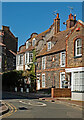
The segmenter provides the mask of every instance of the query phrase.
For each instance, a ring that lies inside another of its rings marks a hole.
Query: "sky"
[[[60,22],[60,30],[62,31],[66,29],[66,26],[64,25],[63,24],[64,21],[65,23],[68,18],[69,13],[70,15],[70,8],[68,7],[73,7],[72,13],[73,15],[76,14],[77,16],[77,20],[82,20],[82,2],[2,2],[2,25],[5,25],[10,27],[10,29],[17,38],[18,36],[18,47],[24,44],[29,37],[30,39],[30,35],[34,32],[38,33],[38,34],[48,29],[53,23],[54,19],[56,16],[53,15],[53,11],[56,11],[56,9],[58,14],[59,12]]]

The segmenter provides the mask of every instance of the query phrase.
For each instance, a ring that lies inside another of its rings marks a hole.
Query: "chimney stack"
[[[70,12],[69,18],[66,22],[67,26],[66,24],[67,29],[73,27],[77,21],[76,20],[76,15],[74,15],[74,19],[73,20],[73,16]]]
[[[55,19],[54,20],[54,34],[58,33],[60,30],[60,22],[59,13],[57,13],[57,15]]]

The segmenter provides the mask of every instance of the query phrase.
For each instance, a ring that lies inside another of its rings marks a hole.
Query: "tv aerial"
[[[70,8],[70,14],[73,9],[73,7],[68,6],[69,10]]]
[[[57,12],[57,10],[55,11],[53,11],[53,15],[56,16]]]

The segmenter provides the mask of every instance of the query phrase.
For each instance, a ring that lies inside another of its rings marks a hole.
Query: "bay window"
[[[80,71],[78,72],[74,72],[73,75],[73,91],[84,91],[84,71]]]

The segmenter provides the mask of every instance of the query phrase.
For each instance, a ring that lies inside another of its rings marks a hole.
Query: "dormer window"
[[[27,41],[26,44],[26,49],[28,49],[29,45],[29,41]]]
[[[52,49],[51,48],[51,42],[52,41],[48,42],[48,50]]]
[[[75,43],[75,56],[81,56],[82,55],[81,51],[82,53],[82,43],[80,38],[76,40]]]
[[[33,47],[35,44],[35,38],[33,38],[32,45]]]

